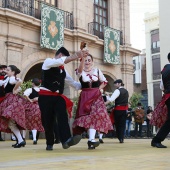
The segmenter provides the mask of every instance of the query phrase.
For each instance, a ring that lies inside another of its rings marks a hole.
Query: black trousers
[[[126,126],[126,110],[114,110],[114,117],[115,121],[116,133],[118,139],[121,140],[119,139],[124,139],[124,133]]]
[[[69,126],[68,119],[68,115],[66,109],[66,104],[64,99],[60,96],[54,96],[40,95],[38,101],[41,112],[41,114],[42,124],[45,130],[46,142],[47,145],[53,145],[54,143],[54,128],[56,121],[57,120],[59,136],[61,143],[63,143],[67,141],[71,136],[70,128]]]
[[[168,113],[168,118],[161,128],[160,129],[156,136],[153,138],[153,142],[155,142],[159,143],[163,141],[164,141],[164,140],[169,133],[170,131],[170,97],[165,103],[167,107]]]
[[[135,136],[139,136],[142,137],[142,123],[135,122]],[[139,135],[138,132],[138,125],[139,127]]]

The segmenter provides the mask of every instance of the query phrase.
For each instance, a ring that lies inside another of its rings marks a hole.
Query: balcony
[[[41,20],[41,3],[43,3],[39,0],[2,0],[2,4],[0,1],[0,7],[3,8],[7,8],[24,14],[35,17],[36,18]],[[64,12],[64,24],[65,28],[72,29],[74,29],[73,16],[73,14],[69,12],[65,11]],[[57,7],[50,5],[55,8]],[[49,5],[48,3],[47,5]]]
[[[104,26],[106,26],[96,22],[91,22],[89,23],[88,24],[88,33],[94,35],[98,36],[100,39],[104,39]],[[123,45],[123,34],[121,30],[120,33],[120,45]]]

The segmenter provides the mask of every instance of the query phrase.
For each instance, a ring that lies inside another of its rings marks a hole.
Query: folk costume
[[[108,97],[108,100],[111,102],[115,101],[115,107],[113,112],[112,113],[114,116],[114,121],[116,129],[116,133],[118,138],[121,144],[122,143],[124,142],[124,133],[126,125],[126,116],[128,108],[128,99],[129,95],[127,90],[122,86],[124,86],[122,81],[121,79],[117,79],[114,83],[114,84],[121,83],[122,85],[114,91],[114,92],[111,97]]]
[[[95,137],[96,130],[99,132],[105,133],[107,134],[109,130],[113,130],[113,127],[108,114],[107,111],[102,95],[99,89],[100,84],[104,82],[107,83],[106,79],[103,74],[99,69],[95,68],[93,68],[91,74],[87,73],[89,72],[83,71],[80,75],[78,72],[78,76],[82,87],[82,90],[79,99],[78,106],[76,114],[74,123],[73,124],[73,133],[77,134],[81,134],[82,133],[87,129],[90,137],[90,133],[95,135],[91,135]],[[90,139],[88,140],[94,140],[94,138]]]
[[[44,130],[43,126],[42,125],[41,117],[41,113],[39,108],[38,101],[32,101],[34,102],[27,101],[25,105],[24,104],[25,110],[26,126],[26,128],[32,131],[33,137],[33,142],[34,140],[33,144],[37,144],[37,131],[39,132],[43,132]],[[38,86],[36,86],[25,90],[24,95],[25,96],[26,96],[31,100],[37,98],[39,96],[38,94],[40,90]]]
[[[6,94],[4,99],[0,104],[0,131],[7,132],[5,133],[10,133],[12,132],[17,137],[18,143],[13,147],[18,148],[22,146],[25,146],[25,142],[24,142],[19,130],[21,130],[26,129],[25,116],[24,102],[25,100],[20,96],[16,94],[13,94],[13,89],[18,81],[21,81],[21,79],[14,77],[16,76],[10,76],[12,77],[7,77],[4,81],[0,81],[0,86],[4,86],[5,94]]]
[[[44,128],[46,137],[46,143],[47,145],[46,150],[53,150],[54,138],[54,125],[57,118],[59,137],[61,142],[64,149],[66,149],[73,145],[77,144],[80,140],[82,136],[79,136],[71,137],[70,127],[69,127],[67,110],[66,108],[71,109],[69,108],[73,106],[73,104],[67,97],[63,95],[64,87],[65,82],[69,85],[78,90],[81,88],[81,84],[73,80],[66,70],[65,70],[63,66],[66,59],[66,56],[70,56],[67,50],[63,47],[61,47],[58,51],[62,53],[64,56],[60,58],[47,58],[44,62],[42,68],[42,81],[39,93],[39,96],[38,101],[41,112],[42,124]]]
[[[162,75],[162,80],[160,86],[161,90],[165,91],[164,92],[164,96],[163,96],[161,101],[157,106],[156,110],[154,111],[152,116],[151,123],[153,124],[155,119],[155,115],[159,114],[159,116],[161,112],[163,118],[167,117],[166,118],[166,120],[163,124],[156,136],[153,139],[151,143],[151,146],[159,148],[166,148],[166,146],[162,145],[161,142],[164,141],[164,140],[169,133],[170,131],[170,64],[166,64],[163,69],[161,73]],[[165,108],[165,104],[167,108],[167,116],[168,117],[164,116],[166,115],[164,112],[166,110]],[[168,59],[170,62],[170,52],[168,55]],[[162,108],[162,113],[161,111]],[[161,120],[163,120],[162,118]]]

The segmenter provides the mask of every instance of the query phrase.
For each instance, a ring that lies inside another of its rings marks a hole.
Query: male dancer
[[[0,80],[4,80],[4,76],[6,75],[5,70],[7,67],[6,65],[0,65]],[[4,87],[2,86],[0,86],[0,102],[4,99],[5,95]],[[3,139],[0,131],[0,141],[4,141],[4,139]]]
[[[78,90],[82,88],[79,82],[74,81],[66,71],[63,65],[68,63],[79,58],[85,57],[89,54],[88,53],[87,51],[79,51],[75,53],[76,54],[70,56],[68,51],[63,47],[61,47],[56,53],[54,58],[53,59],[49,58],[46,59],[43,64],[42,69],[42,83],[40,89],[38,102],[40,107],[42,119],[42,123],[45,130],[46,139],[46,143],[47,145],[46,150],[53,150],[54,138],[54,125],[57,118],[59,137],[61,142],[64,149],[66,149],[73,145],[76,145],[81,139],[81,135],[77,135],[72,137],[71,136],[70,128],[68,122],[68,117],[66,109],[68,98],[66,100],[66,96],[62,95],[64,90],[64,84],[65,82],[69,85],[73,87]]]
[[[169,62],[169,63],[165,65],[161,73],[162,75],[162,80],[160,86],[161,90],[164,91],[165,94],[162,99],[161,102],[162,106],[165,103],[167,107],[168,113],[167,119],[166,121],[160,129],[156,136],[152,139],[151,146],[159,148],[167,148],[167,146],[162,145],[161,142],[164,141],[164,140],[169,133],[170,131],[170,52],[167,57]]]
[[[126,115],[128,108],[128,99],[129,95],[127,90],[123,87],[124,85],[121,79],[117,79],[114,83],[115,87],[117,87],[117,88],[112,95],[112,96],[107,98],[108,102],[107,100],[106,105],[107,103],[115,101],[114,116],[115,123],[116,129],[116,133],[118,138],[120,142],[120,143],[124,143],[124,134],[126,122]]]

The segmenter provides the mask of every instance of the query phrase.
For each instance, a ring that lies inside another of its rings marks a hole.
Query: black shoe
[[[53,150],[53,145],[47,145],[46,150],[50,151]]]
[[[151,144],[152,147],[163,148],[167,148],[167,146],[160,144],[162,143],[157,143],[152,141]]]
[[[56,144],[59,144],[60,142],[61,141],[57,139],[53,142]]]
[[[124,140],[122,139],[118,140],[121,142],[119,143],[124,143]]]
[[[66,142],[62,144],[63,148],[63,149],[67,149],[71,146],[78,144],[82,138],[82,136],[80,135],[75,135],[77,136],[70,137]]]
[[[26,144],[25,141],[22,141],[22,142],[18,144],[18,142],[14,147],[14,148],[18,148],[25,147]]]
[[[4,139],[0,138],[0,141],[6,141]]]
[[[95,147],[98,147],[100,143],[101,142],[95,142],[89,141],[87,142],[88,146],[88,149],[95,149]]]
[[[105,142],[101,139],[99,139],[100,144],[101,143],[103,143]]]
[[[12,147],[16,146],[18,143],[17,142],[14,144],[12,144]]]
[[[32,142],[34,143],[32,144],[36,145],[37,144],[37,140]]]

